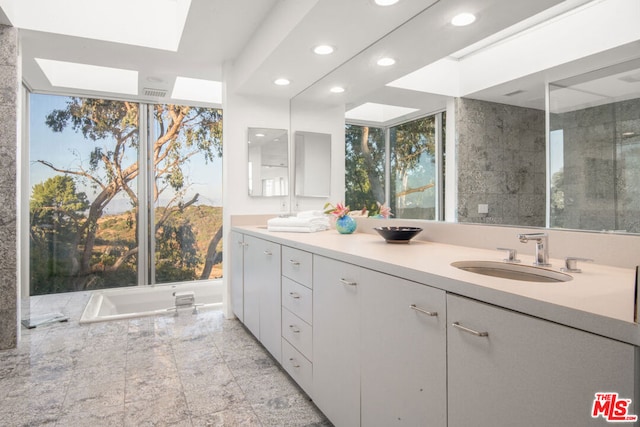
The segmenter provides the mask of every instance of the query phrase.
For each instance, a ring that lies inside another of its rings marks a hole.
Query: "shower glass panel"
[[[640,234],[640,62],[632,61],[569,79],[549,85],[550,125],[549,145],[550,207],[550,226],[574,229],[615,231]]]
[[[151,105],[153,119],[148,155],[153,166],[149,193],[153,200],[152,220],[153,228],[150,253],[154,254],[149,277],[152,284],[222,278],[222,110],[174,105]]]
[[[138,204],[137,191],[139,130],[138,125],[138,103],[49,95],[31,94],[29,99],[30,175],[30,295],[137,285],[137,230]]]

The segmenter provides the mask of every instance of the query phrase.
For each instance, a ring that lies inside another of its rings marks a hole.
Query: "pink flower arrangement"
[[[386,219],[392,216],[391,210],[390,207],[384,205],[379,203],[380,202],[376,202],[378,207],[379,212],[378,215]]]
[[[324,214],[331,214],[337,218],[341,218],[349,214],[350,208],[342,203],[337,203],[335,206],[328,202],[324,205]]]
[[[387,219],[393,215],[390,208],[384,204],[379,203],[381,202],[376,202],[378,208],[369,212],[365,206],[360,213],[361,216]]]

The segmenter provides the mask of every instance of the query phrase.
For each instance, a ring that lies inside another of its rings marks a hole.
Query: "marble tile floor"
[[[238,321],[225,319],[220,310],[201,311],[197,316],[189,313],[175,317],[170,315],[79,325],[78,320],[91,293],[85,292],[31,297],[31,315],[60,312],[70,317],[68,322],[42,325],[30,330],[22,328],[22,341],[17,349],[0,351],[0,425],[9,427],[24,426],[95,427],[110,426],[297,426],[332,426],[329,422],[264,349]]]

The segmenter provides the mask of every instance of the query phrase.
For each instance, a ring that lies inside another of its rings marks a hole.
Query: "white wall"
[[[225,257],[223,278],[227,291],[225,298],[226,316],[232,316],[229,304],[229,278],[230,272],[227,267],[230,253],[229,241],[229,232],[231,228],[230,215],[247,214],[269,214],[276,215],[289,211],[289,196],[283,197],[249,197],[248,192],[248,139],[247,128],[252,127],[289,129],[289,99],[269,99],[253,97],[227,91],[227,85],[223,85],[223,107],[224,115],[223,138],[223,225],[224,229],[223,250]],[[229,66],[228,72],[233,72]]]

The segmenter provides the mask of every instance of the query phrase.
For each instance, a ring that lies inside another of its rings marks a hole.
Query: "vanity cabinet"
[[[446,427],[446,416],[446,295],[444,291],[363,268],[360,276],[361,320],[361,426],[417,426]]]
[[[636,378],[633,346],[589,333],[458,296],[449,294],[447,298],[448,338],[447,343],[448,365],[448,423],[449,427],[484,426],[599,426],[610,425],[601,417],[594,419],[591,414],[595,394],[599,392],[617,392],[620,398],[634,399],[634,385]],[[635,402],[629,414],[637,414],[639,406]]]
[[[244,249],[245,245],[244,240],[244,234],[233,231],[230,234],[230,249],[231,253],[230,262],[231,275],[230,282],[230,302],[232,311],[241,322],[244,322]]]
[[[243,323],[271,354],[280,362],[282,349],[281,336],[281,246],[275,243],[244,234],[243,241]]]
[[[283,351],[282,366],[308,395],[312,396],[313,378],[313,341],[313,326],[312,312],[313,306],[312,275],[312,257],[311,253],[288,247],[282,246],[282,343]]]
[[[360,280],[361,268],[356,266],[320,256],[314,254],[313,259],[313,392],[312,397],[316,404],[334,425],[343,427],[360,426]]]

